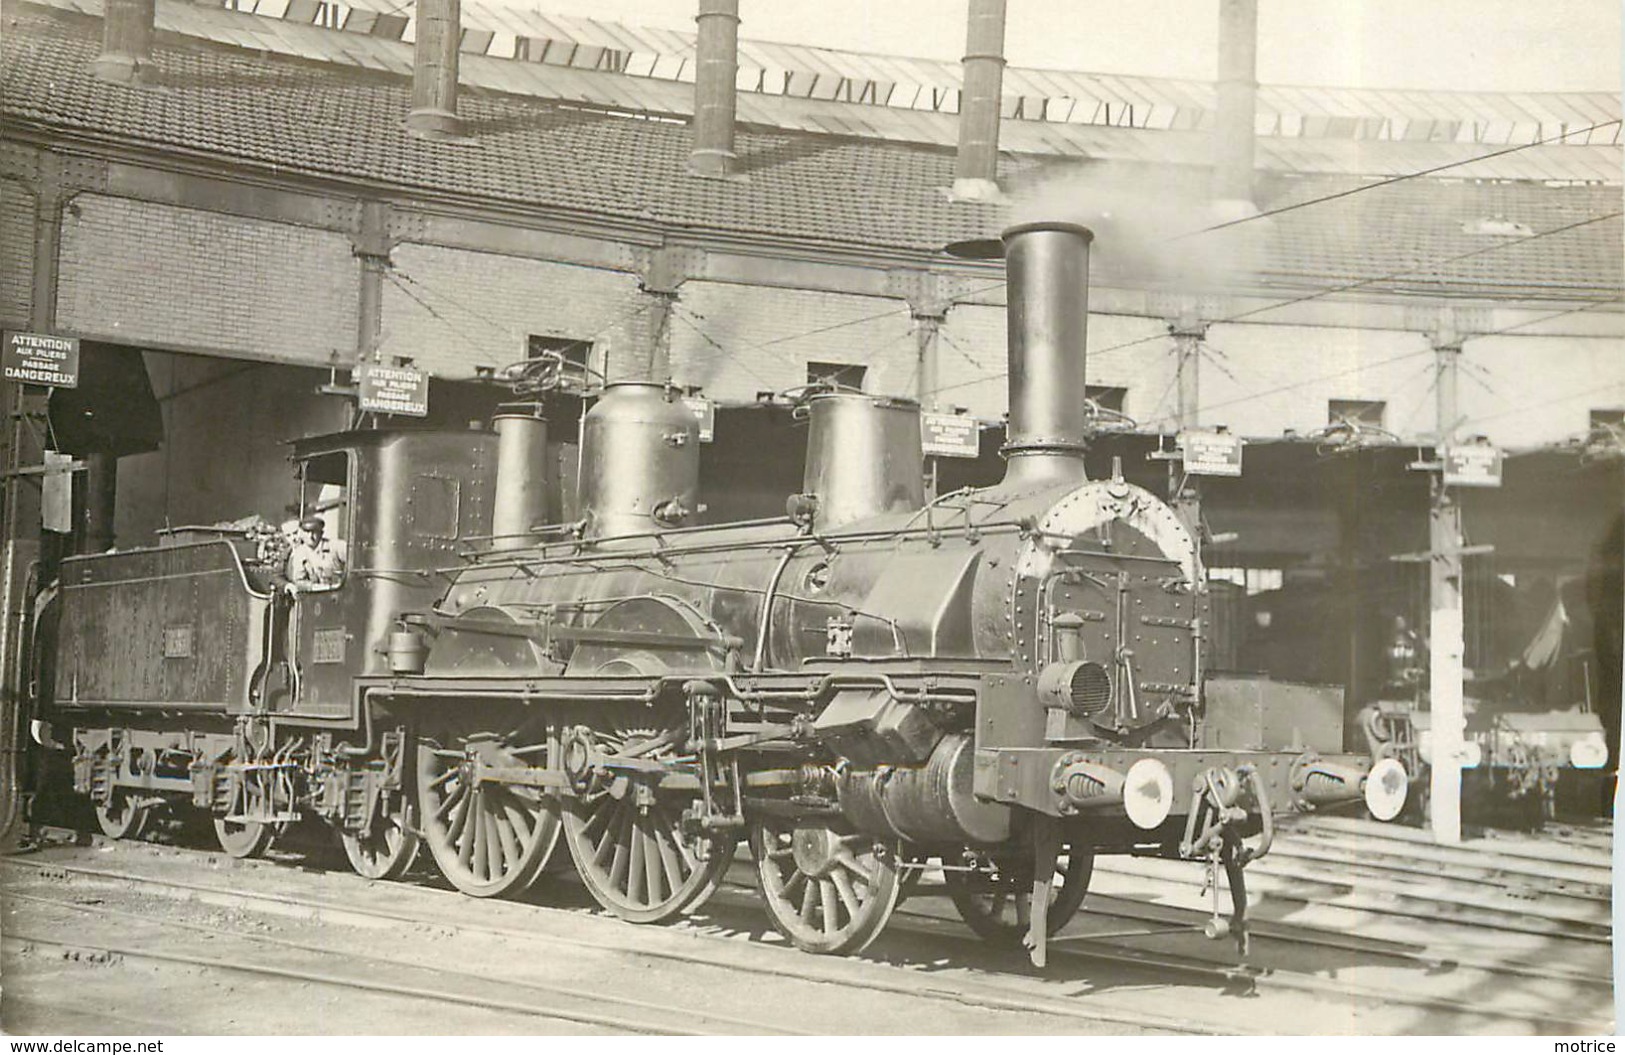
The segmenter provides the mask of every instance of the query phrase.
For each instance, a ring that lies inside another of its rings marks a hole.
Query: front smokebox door
[[[1069,558],[1069,567],[1050,582],[1046,609],[1048,661],[1081,660],[1103,666],[1110,686],[1110,706],[1088,707],[1097,725],[1122,731],[1139,729],[1170,715],[1192,695],[1199,672],[1196,657],[1198,638],[1197,601],[1183,587],[1184,579],[1177,564],[1166,560],[1089,554]]]

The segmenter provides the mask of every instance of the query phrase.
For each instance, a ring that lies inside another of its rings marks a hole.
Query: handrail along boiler
[[[504,414],[500,444],[491,435],[373,432],[302,441],[294,452],[308,480],[341,492],[353,568],[338,589],[286,597],[252,582],[252,561],[229,540],[67,561],[61,592],[41,609],[41,633],[57,656],[40,688],[43,713],[72,730],[79,788],[93,795],[108,830],[127,831],[160,801],[180,797],[213,810],[228,849],[256,853],[276,826],[312,812],[338,827],[359,871],[399,875],[423,841],[454,886],[482,897],[523,890],[565,843],[584,885],[603,906],[632,921],[659,921],[693,909],[716,888],[741,839],[749,842],[765,908],[777,930],[811,952],[854,953],[873,940],[924,863],[935,857],[963,918],[989,939],[1025,943],[1041,963],[1047,938],[1081,905],[1095,854],[1130,853],[1192,859],[1227,877],[1234,905],[1209,928],[1245,941],[1243,865],[1266,849],[1281,812],[1358,798],[1390,817],[1406,793],[1401,768],[1299,744],[1231,746],[1215,736],[1202,664],[1206,593],[1197,545],[1173,508],[1120,476],[1086,477],[1085,325],[1090,231],[1045,222],[1007,230],[1010,416],[1002,482],[923,501],[917,406],[845,392],[811,398],[806,493],[790,497],[786,519],[699,527],[696,421],[663,385],[608,384],[583,422],[579,522],[538,531],[543,421],[537,415]],[[119,631],[147,634],[111,673],[89,670]],[[215,637],[211,674],[181,627]],[[142,629],[130,613],[143,604],[162,613]],[[230,616],[210,621],[198,598]]]

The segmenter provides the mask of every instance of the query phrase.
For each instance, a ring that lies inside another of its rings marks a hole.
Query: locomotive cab
[[[292,456],[298,468],[301,512],[322,517],[345,556],[342,578],[334,585],[301,587],[294,593],[289,616],[293,677],[275,712],[322,717],[349,717],[354,706],[353,677],[388,673],[387,643],[398,613],[427,607],[442,586],[433,571],[456,563],[459,551],[490,535],[497,438],[484,432],[408,431],[355,431],[297,441]]]

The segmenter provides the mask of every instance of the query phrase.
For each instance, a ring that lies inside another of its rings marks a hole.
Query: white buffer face
[[[1372,816],[1379,821],[1389,821],[1398,816],[1406,801],[1408,790],[1408,777],[1402,765],[1395,758],[1381,759],[1374,765],[1364,781],[1364,800]]]
[[[1144,758],[1134,763],[1127,772],[1123,785],[1123,801],[1125,810],[1133,823],[1143,830],[1155,829],[1167,819],[1173,807],[1173,785],[1171,775],[1165,764],[1156,759]]]
[[[1607,761],[1608,752],[1606,743],[1601,735],[1592,734],[1575,741],[1570,745],[1569,754],[1571,764],[1578,769],[1595,769],[1603,767]]]

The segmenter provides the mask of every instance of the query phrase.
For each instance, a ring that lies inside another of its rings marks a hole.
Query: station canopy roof
[[[958,78],[956,65],[743,42],[739,182],[687,178],[693,38],[685,34],[515,12],[466,0],[461,112],[469,138],[456,144],[415,141],[402,126],[410,105],[411,23],[387,0],[348,5],[301,0],[236,0],[260,13],[176,0],[158,2],[154,85],[134,90],[96,82],[87,68],[99,49],[101,0],[10,0],[0,63],[0,123],[41,135],[210,157],[275,173],[309,175],[695,232],[864,251],[931,252],[952,241],[996,232],[1012,217],[1011,205],[951,203]],[[1249,288],[1344,289],[1574,303],[1620,297],[1622,281],[1619,123],[1537,146],[1532,142],[1617,119],[1619,100],[1603,93],[1550,95],[1261,89],[1256,202],[1264,211],[1364,187],[1367,191],[1244,226]],[[1136,284],[1135,273],[1158,265],[1109,248],[1172,232],[1130,224],[1113,240],[1090,209],[1115,200],[1119,216],[1170,195],[1206,193],[1211,87],[1196,82],[1010,70],[1007,90],[1044,92],[1039,110],[1007,98],[999,173],[1013,197],[1098,227],[1104,280]],[[1445,165],[1431,176],[1374,184]]]
[[[1490,147],[1548,141],[1572,148],[1620,146],[1620,99],[1612,92],[1516,93],[1359,89],[1265,84],[1259,87],[1256,125],[1265,169],[1387,175],[1416,171],[1423,157],[1442,163],[1491,152]],[[789,129],[952,145],[955,123],[932,119],[958,113],[963,74],[959,63],[740,39],[738,84],[744,120]],[[559,69],[621,74],[615,82],[598,79],[599,102],[642,110],[688,113],[688,91],[672,97],[638,81],[693,83],[696,63],[695,35],[467,0],[460,5],[463,55],[502,59],[519,67],[498,73],[504,90],[556,98]],[[1208,131],[1213,122],[1217,99],[1211,82],[1008,66],[1003,79],[1004,147],[1019,153],[1095,155],[1106,141],[1090,130]],[[395,0],[199,0],[201,6],[251,12],[290,24],[326,27],[354,38],[413,41],[416,5]],[[1467,178],[1621,180],[1618,151],[1571,149],[1548,158],[1522,151],[1480,164]],[[382,53],[364,54],[353,41],[314,46],[327,61],[382,62]],[[1352,151],[1336,146],[1350,143],[1408,145],[1419,149]],[[280,50],[269,32],[266,50]],[[1150,160],[1180,161],[1160,153]]]

